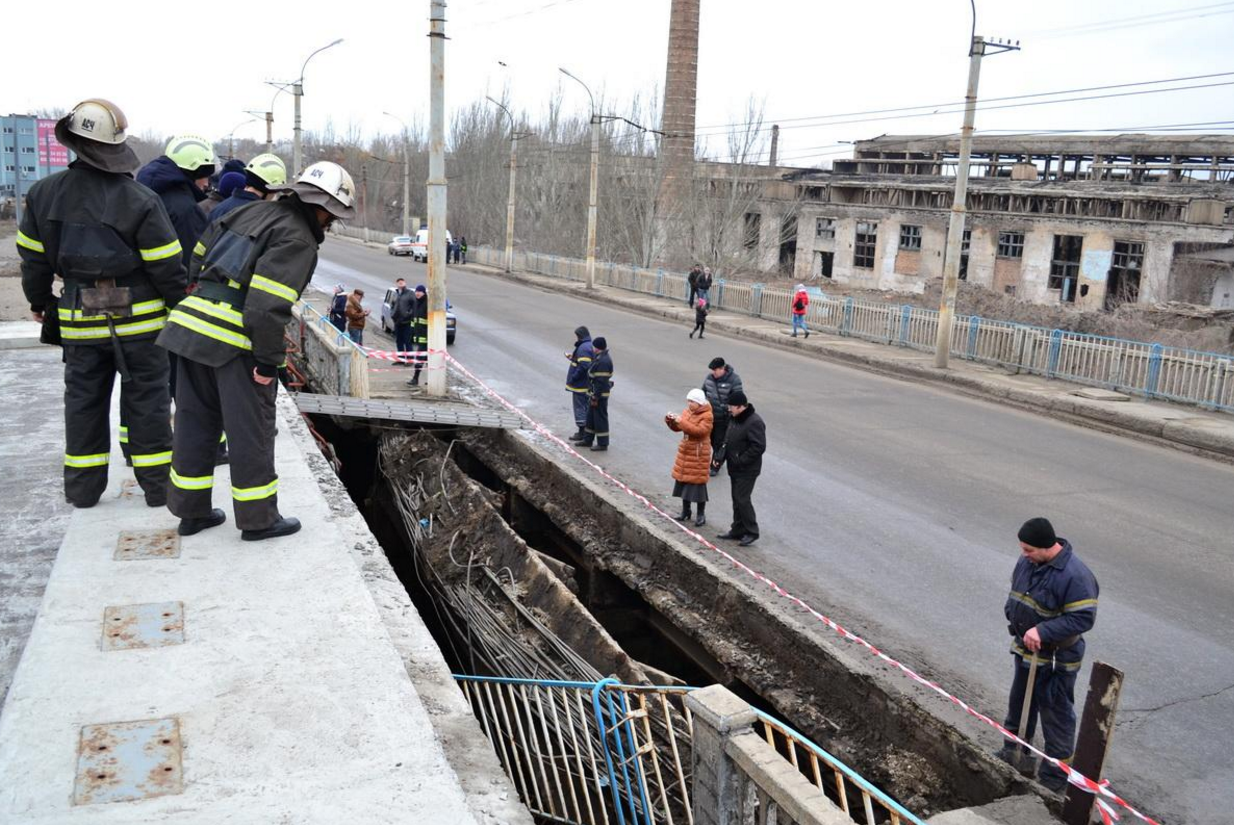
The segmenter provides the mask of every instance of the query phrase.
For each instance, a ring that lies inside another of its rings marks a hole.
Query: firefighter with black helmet
[[[168,313],[185,295],[186,277],[180,242],[159,197],[130,177],[140,162],[126,141],[128,124],[124,113],[114,103],[89,98],[56,123],[56,139],[78,155],[68,169],[38,182],[30,189],[16,244],[22,260],[22,286],[35,318],[50,327],[58,322],[65,363],[65,494],[69,502],[80,508],[95,506],[106,489],[110,456],[110,400],[116,374],[121,377],[120,408],[127,421],[130,454],[137,480],[150,506],[164,506],[171,453],[170,405],[167,356],[153,341],[166,324]],[[64,280],[59,297],[53,290],[56,275]]]
[[[158,344],[179,355],[175,433],[168,501],[169,510],[181,519],[179,533],[188,536],[226,521],[224,510],[212,506],[215,443],[225,428],[231,445],[231,494],[236,521],[244,540],[255,541],[293,534],[301,528],[298,520],[279,514],[274,456],[276,375],[285,357],[283,335],[294,305],[311,278],[326,228],[336,219],[354,217],[354,182],[341,165],[320,161],[308,167],[290,186],[273,187],[287,193],[277,200],[253,203],[224,215],[210,227],[195,248],[190,273],[197,287],[171,314]]]

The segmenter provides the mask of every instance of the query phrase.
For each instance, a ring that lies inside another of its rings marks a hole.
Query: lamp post
[[[447,185],[445,162],[445,101],[444,97],[446,0],[430,0],[430,95],[429,172],[427,181],[428,241],[428,313],[428,395],[443,398],[447,392],[446,369],[446,291]]]
[[[302,168],[301,115],[301,99],[303,95],[303,80],[305,71],[310,60],[316,55],[325,50],[342,43],[343,39],[339,38],[309,54],[302,65],[302,68],[297,78],[292,85],[294,97],[294,112],[293,175],[298,175]]]
[[[580,84],[587,91],[591,104],[591,130],[590,189],[588,213],[586,282],[586,289],[594,289],[597,215],[598,161],[599,160],[600,118],[596,110],[594,98],[590,89],[584,82],[564,68],[559,68],[560,72]]]
[[[234,135],[235,131],[251,122],[255,122],[256,118],[250,117],[249,118],[239,123],[229,132],[227,137],[229,145],[228,153],[230,158],[235,156],[234,147]]]
[[[517,141],[521,136],[515,131],[515,121],[513,115],[507,107],[492,97],[486,96],[488,100],[502,110],[510,120],[510,159],[509,163],[510,175],[507,208],[505,262],[505,272],[513,272],[513,246],[516,193]]]
[[[394,119],[403,126],[403,162],[404,168],[402,206],[402,233],[405,237],[410,235],[410,223],[409,200],[410,193],[409,130],[407,123],[397,116],[389,112],[383,112],[383,115]]]
[[[274,86],[276,90],[267,109],[264,113],[264,117],[266,125],[266,153],[273,153],[273,141],[274,105],[278,96],[288,90],[289,84],[266,81],[267,85]]]

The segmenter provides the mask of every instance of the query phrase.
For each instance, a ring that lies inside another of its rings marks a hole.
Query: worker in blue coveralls
[[[1005,727],[1026,741],[1032,741],[1037,715],[1042,721],[1045,754],[1069,765],[1075,745],[1076,719],[1074,707],[1074,688],[1085,650],[1084,634],[1095,625],[1099,588],[1094,575],[1075,553],[1069,541],[1056,535],[1048,519],[1039,516],[1026,521],[1017,534],[1022,555],[1013,570],[1010,592],[1004,609],[1009,631],[1014,638],[1011,648],[1016,663]],[[1039,781],[1051,791],[1060,792],[1067,786],[1066,774],[1055,765],[1043,761],[1037,773]],[[1032,662],[1037,663],[1027,731],[1018,731]],[[1016,766],[1018,756],[1015,745],[1006,742],[997,756]],[[1020,763],[1021,770],[1031,777],[1033,762]]]

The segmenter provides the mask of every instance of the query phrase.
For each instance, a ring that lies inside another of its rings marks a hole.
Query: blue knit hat
[[[219,193],[224,197],[230,197],[238,189],[242,189],[245,185],[246,181],[244,173],[239,172],[230,171],[223,174],[220,179],[218,187]]]
[[[427,293],[427,289],[423,284],[418,284],[413,291]]]

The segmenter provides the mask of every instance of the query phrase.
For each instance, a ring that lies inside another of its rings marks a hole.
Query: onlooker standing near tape
[[[1085,650],[1084,634],[1095,625],[1099,587],[1094,575],[1076,555],[1067,539],[1057,537],[1049,520],[1039,517],[1025,521],[1018,533],[1021,556],[1014,569],[1005,609],[1008,629],[1014,638],[1011,649],[1016,661],[1005,727],[1025,741],[1032,741],[1037,714],[1041,717],[1046,755],[1067,763],[1073,755],[1075,736],[1074,686]],[[1038,772],[1039,781],[1053,792],[1061,792],[1068,784],[1065,773],[1050,763],[1042,763]],[[1005,743],[997,755],[1014,766],[1020,761],[1015,746]],[[1030,698],[1026,730],[1019,729],[1026,693]],[[1028,675],[1034,670],[1036,675],[1030,688]]]
[[[721,357],[714,357],[709,364],[709,372],[702,385],[702,389],[712,408],[713,416],[713,427],[711,435],[712,456],[718,455],[724,442],[729,420],[728,406],[730,394],[744,390],[742,380],[734,369]],[[710,476],[718,475],[718,465],[713,465]]]
[[[713,459],[713,467],[717,468],[727,462],[731,483],[731,493],[734,514],[731,529],[718,538],[738,540],[741,547],[749,546],[759,538],[759,529],[752,501],[752,494],[757,478],[761,472],[762,458],[767,446],[765,424],[741,390],[729,394],[728,407],[731,418],[724,444],[718,456]]]
[[[585,431],[588,409],[588,374],[594,355],[591,336],[586,326],[578,326],[574,332],[576,340],[573,349],[565,354],[570,363],[566,380],[566,390],[572,394],[573,416],[578,431],[569,439],[574,442],[582,442],[586,435]]]

